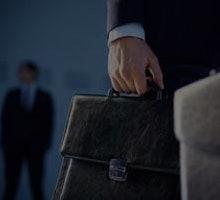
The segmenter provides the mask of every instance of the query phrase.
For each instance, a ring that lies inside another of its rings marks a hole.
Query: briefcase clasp
[[[109,171],[109,178],[112,180],[119,182],[123,182],[127,180],[127,165],[126,161],[125,161],[121,159],[112,159],[110,160]]]

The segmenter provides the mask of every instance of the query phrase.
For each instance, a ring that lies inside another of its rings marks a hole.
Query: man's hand
[[[128,92],[137,93],[141,95],[145,93],[150,89],[147,85],[146,77],[145,72],[147,68],[152,74],[154,82],[162,89],[164,88],[163,80],[163,76],[160,68],[159,63],[157,58],[151,49],[146,43],[145,41],[134,37],[125,37],[116,40],[111,43],[109,48],[108,69],[109,74],[113,87],[116,91],[130,93]]]

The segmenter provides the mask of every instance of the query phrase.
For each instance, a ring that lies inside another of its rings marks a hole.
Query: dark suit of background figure
[[[17,188],[22,165],[24,161],[27,163],[29,172],[31,188],[33,193],[34,199],[39,200],[43,199],[42,182],[43,175],[44,157],[45,154],[50,145],[52,129],[52,125],[53,109],[52,100],[49,94],[41,89],[37,88],[35,92],[35,96],[31,108],[27,110],[22,102],[22,90],[18,88],[9,91],[6,96],[2,113],[2,143],[5,162],[5,176],[6,178],[5,199],[14,199]]]
[[[205,1],[207,0],[171,0],[167,1],[161,0],[108,0],[108,12],[107,29],[108,33],[116,27],[134,22],[140,23],[145,30],[146,41],[158,58],[164,75],[165,88],[172,91],[180,87],[203,77],[207,76],[210,69],[219,68],[220,64],[220,28],[219,24],[220,20],[220,14],[219,10],[220,6],[220,1],[214,0]]]

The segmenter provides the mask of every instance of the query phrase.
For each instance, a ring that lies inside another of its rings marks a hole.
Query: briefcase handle
[[[159,100],[168,99],[168,95],[166,91],[159,88],[159,87],[154,81],[150,81],[152,80],[152,74],[148,71],[150,70],[146,70],[145,75],[146,73],[146,78],[148,86],[150,86],[150,91],[146,92],[144,95],[140,96],[139,97],[140,97],[153,100]],[[120,97],[120,92],[117,91],[113,88],[112,88],[108,91],[108,95],[110,98],[115,97]],[[136,98],[137,98],[137,97],[133,97]]]
[[[139,96],[129,96],[129,94],[121,95],[121,93],[117,91],[113,88],[110,88],[108,92],[108,96],[109,98],[120,97],[138,98],[140,98],[144,99],[142,98],[149,100],[161,100],[168,99],[168,94],[161,90],[156,91],[152,89],[143,95]]]

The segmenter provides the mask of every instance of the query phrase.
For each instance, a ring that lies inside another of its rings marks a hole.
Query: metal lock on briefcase
[[[54,200],[70,200],[74,199],[79,200],[110,200],[114,199],[139,200],[145,199],[156,200],[174,200],[178,191],[179,181],[178,144],[174,136],[173,129],[173,104],[162,91],[152,91],[141,97],[123,96],[111,89],[108,95],[75,95],[72,101],[69,115],[61,147],[61,151],[64,158],[58,182],[54,196]]]
[[[126,161],[125,161],[121,159],[111,159],[110,161],[109,168],[109,172],[108,174],[110,179],[116,181],[121,182],[126,181],[127,177],[127,173],[126,169],[127,165]]]

